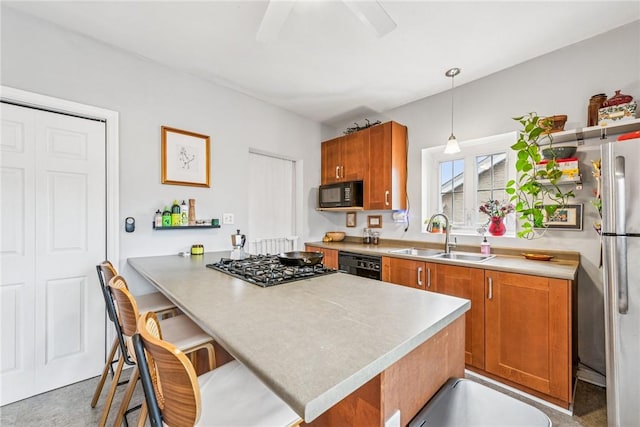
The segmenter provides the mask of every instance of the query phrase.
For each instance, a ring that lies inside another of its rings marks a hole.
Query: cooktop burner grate
[[[281,263],[276,255],[252,255],[242,260],[234,260],[227,258],[223,258],[217,262],[205,266],[232,276],[263,287],[267,287],[276,285],[328,274],[334,273],[338,270],[329,269],[322,264],[318,264],[311,266],[286,266]]]

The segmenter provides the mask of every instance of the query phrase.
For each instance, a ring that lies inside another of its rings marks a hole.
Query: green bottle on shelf
[[[162,215],[162,227],[170,227],[171,225],[171,212],[168,207],[165,207],[163,212]]]
[[[180,226],[182,221],[181,216],[180,206],[177,200],[174,200],[174,202],[171,209],[171,226]]]

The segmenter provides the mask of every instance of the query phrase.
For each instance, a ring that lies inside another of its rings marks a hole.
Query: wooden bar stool
[[[106,311],[110,321],[114,323],[116,334],[99,381],[96,387],[91,403],[91,407],[95,408],[97,404],[109,371],[114,375],[113,364],[119,362],[115,357],[117,352],[120,347],[121,355],[125,354],[124,349],[125,344],[119,332],[119,326],[116,320],[116,315],[107,286],[108,282],[117,274],[116,269],[110,261],[106,260],[96,266],[99,282],[105,303]],[[164,317],[174,315],[179,311],[174,304],[169,300],[160,292],[156,292],[136,297],[140,310],[156,312],[159,316]]]
[[[166,337],[179,348],[186,353],[193,355],[199,350],[203,349],[207,352],[210,371],[215,367],[215,355],[213,345],[213,339],[185,315],[180,315],[159,321],[166,333]],[[112,278],[109,283],[109,289],[118,314],[117,318],[126,344],[129,358],[135,362],[135,353],[131,345],[131,338],[137,331],[137,323],[139,316],[139,312],[136,300],[130,292],[123,277],[118,275]],[[115,421],[113,426],[120,426],[126,414],[139,377],[139,369],[136,363],[132,373]],[[109,407],[115,391],[117,379],[115,377],[111,387]],[[109,409],[105,406],[103,417],[105,424]]]
[[[164,340],[162,324],[154,313],[146,312],[138,320],[139,336],[134,337],[135,349],[140,365],[145,365],[145,369],[140,369],[145,396],[152,426],[184,427],[197,425],[204,426],[296,426],[302,422],[299,416],[283,401],[260,381],[251,371],[235,360],[227,363],[200,376],[196,376],[193,366],[183,352],[170,342]]]

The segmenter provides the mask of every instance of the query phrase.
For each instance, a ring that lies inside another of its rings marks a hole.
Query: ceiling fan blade
[[[345,5],[364,23],[370,25],[379,37],[386,35],[397,27],[397,25],[378,1],[368,1],[344,0]]]
[[[294,5],[295,1],[285,1],[271,0],[269,2],[261,23],[256,35],[256,40],[265,43],[275,40],[277,36],[289,15]]]

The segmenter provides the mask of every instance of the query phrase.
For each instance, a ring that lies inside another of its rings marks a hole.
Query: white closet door
[[[2,405],[97,375],[103,364],[104,320],[104,303],[97,280],[95,265],[105,258],[106,249],[105,174],[105,125],[100,122],[6,104],[2,104],[2,141],[0,145],[1,194],[0,225],[2,233],[0,298],[1,308],[1,390],[0,401]]]
[[[296,165],[294,161],[273,156],[250,152],[249,157],[249,195],[248,240],[263,239],[276,239],[289,237],[295,234],[296,178],[295,169]]]

